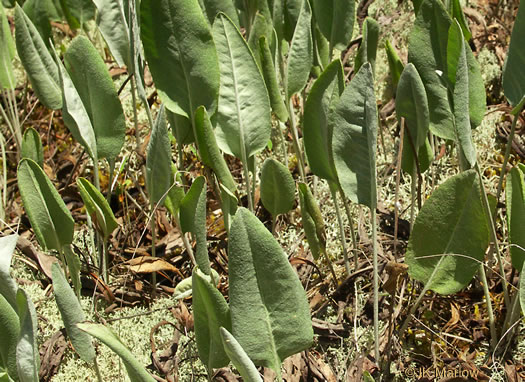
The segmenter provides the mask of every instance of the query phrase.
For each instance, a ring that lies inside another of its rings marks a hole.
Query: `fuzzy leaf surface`
[[[264,161],[261,172],[261,185],[260,187],[261,199],[264,206],[274,217],[280,214],[284,214],[292,209],[295,199],[295,183],[291,174],[288,168],[273,158],[269,158]]]

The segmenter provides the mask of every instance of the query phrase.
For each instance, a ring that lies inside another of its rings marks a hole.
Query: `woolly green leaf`
[[[379,36],[379,25],[376,20],[369,17],[367,17],[363,23],[362,40],[361,44],[359,47],[355,60],[354,71],[358,71],[364,63],[369,62],[371,65],[374,72],[375,72],[375,64],[378,44]]]
[[[22,7],[24,11],[40,34],[45,45],[49,48],[51,47],[52,35],[50,19],[48,15],[49,0],[29,0],[24,2]]]
[[[221,86],[220,90],[216,132],[217,142],[220,148],[227,153],[234,155],[243,161],[265,148],[271,133],[271,112],[269,98],[264,81],[250,49],[237,28],[224,14],[220,14],[212,27],[219,58],[221,75]]]
[[[79,355],[81,359],[92,365],[96,356],[92,341],[90,336],[78,328],[76,324],[85,320],[83,311],[78,299],[67,281],[62,270],[56,261],[52,266],[53,290],[57,304],[59,310],[68,336],[75,350]]]
[[[329,122],[330,117],[344,89],[344,75],[342,66],[340,60],[335,60],[330,64],[314,83],[311,89],[305,104],[303,122],[304,126],[303,130],[305,150],[311,170],[316,175],[333,183],[337,183],[338,179],[332,154],[332,141],[333,127]]]
[[[326,237],[323,219],[318,205],[308,186],[304,183],[300,183],[298,184],[302,223],[309,246],[313,257],[317,260],[320,256],[326,252]]]
[[[520,2],[517,14],[512,31],[511,38],[503,71],[503,78],[502,82],[505,96],[516,110],[521,109],[525,103],[525,56],[523,53],[523,47],[525,43],[525,2]]]
[[[278,27],[283,30],[283,36],[287,41],[291,41],[293,38],[303,4],[303,0],[281,0],[283,3],[283,25]],[[274,26],[276,22],[274,19]]]
[[[16,81],[13,71],[12,61],[15,56],[15,47],[10,28],[3,6],[0,3],[0,91],[4,88],[11,89],[15,89]]]
[[[230,228],[231,224],[231,221],[237,210],[238,204],[238,200],[236,196],[228,189],[224,185],[220,184],[221,194],[221,206],[223,214],[224,225],[228,233]]]
[[[280,214],[284,214],[292,209],[295,199],[295,184],[292,176],[288,168],[273,158],[267,158],[263,164],[261,174],[261,184],[260,188],[261,200],[265,208],[275,217]]]
[[[184,279],[178,283],[173,294],[173,298],[176,300],[187,298],[192,296],[192,276]],[[210,275],[202,274],[202,278],[209,282],[213,284],[213,280],[215,280],[215,286],[218,286],[219,281],[220,277],[216,270],[215,271],[212,267]]]
[[[343,0],[313,0],[314,15],[320,30],[329,42],[330,46],[339,50],[344,50],[350,42],[352,37],[355,19],[355,1]]]
[[[473,37],[469,29],[467,21],[464,14],[459,0],[450,0],[449,7],[449,12],[452,17],[458,22],[460,26],[465,39],[468,41]]]
[[[222,326],[220,329],[220,334],[224,348],[229,358],[246,382],[263,382],[257,369],[242,347],[229,331]]]
[[[210,25],[214,23],[216,16],[220,13],[224,13],[233,21],[236,26],[239,26],[239,20],[238,15],[232,0],[202,0],[202,4],[204,5],[204,10],[208,18]]]
[[[481,187],[478,176],[475,170],[468,170],[452,177],[447,180],[437,188],[423,206],[416,219],[410,238],[406,255],[406,262],[409,267],[409,273],[411,277],[426,284],[432,290],[441,294],[452,294],[464,288],[479,269],[479,262],[483,260],[486,249],[489,243],[489,233],[481,199]]]
[[[452,94],[454,122],[455,139],[459,147],[461,168],[464,169],[472,168],[476,162],[476,151],[473,143],[470,124],[469,107],[468,69],[465,50],[465,41],[459,24],[455,21],[451,26],[449,30],[447,49],[447,55],[448,77],[452,87]]]
[[[141,18],[140,30],[146,58],[155,84],[160,97],[170,111],[191,118],[196,108],[202,105],[212,114],[215,112],[219,90],[219,72],[218,59],[210,29],[197,0],[143,0],[140,5],[141,10],[140,14]]]
[[[181,200],[183,199],[185,195],[183,187],[172,183],[169,191],[166,197],[165,202],[166,207],[170,213],[174,218],[178,219],[179,208]],[[180,181],[180,177],[177,173],[177,168],[172,162],[171,167],[172,181],[173,183],[177,177],[177,181]]]
[[[277,241],[261,222],[245,208],[239,208],[234,217],[230,231],[228,247],[229,260],[228,264],[230,281],[229,292],[233,334],[243,348],[256,365],[270,367],[280,376],[280,363],[287,357],[308,348],[312,344],[313,334],[309,307],[305,292],[297,275]]]
[[[211,373],[213,368],[220,368],[228,365],[229,361],[228,355],[225,352],[220,335],[219,327],[225,327],[231,330],[231,324],[230,309],[224,297],[216,287],[215,285],[206,279],[204,274],[197,268],[193,271],[192,280],[193,303],[192,303],[195,325],[195,334],[199,356],[201,360]]]
[[[3,294],[0,294],[0,342],[3,346],[0,346],[0,366],[7,368],[8,373],[13,379],[17,377],[16,352],[16,348],[20,330],[20,325],[19,318],[14,307],[9,303]]]
[[[279,85],[273,60],[272,59],[272,54],[268,45],[266,37],[262,36],[259,40],[259,54],[261,58],[261,66],[262,72],[268,91],[272,110],[279,119],[284,122],[288,119],[288,113],[284,104]]]
[[[60,251],[65,246],[72,243],[74,228],[74,221],[70,213],[62,199],[53,185],[38,164],[30,159],[22,159],[18,167],[17,175],[19,188],[23,204],[32,226],[38,241],[43,248],[47,250],[53,249]]]
[[[195,139],[192,125],[190,119],[184,116],[179,114],[173,113],[167,109],[167,118],[171,128],[174,137],[179,145],[186,144],[190,144],[196,141]]]
[[[105,40],[115,60],[119,66],[127,66],[129,70],[131,67],[130,44],[129,31],[125,16],[126,12],[124,8],[124,2],[121,0],[92,0],[98,10],[97,19],[97,24],[101,33]]]
[[[195,256],[197,264],[201,271],[210,276],[211,270],[208,257],[207,242],[206,219],[206,194],[207,190],[205,176],[200,176],[194,180],[186,195],[182,200],[180,204],[180,222],[183,233],[190,232],[194,235],[196,242],[196,252]]]
[[[396,90],[402,73],[404,69],[404,66],[397,53],[395,49],[391,44],[388,38],[385,42],[385,48],[387,55],[388,64],[394,90]]]
[[[273,32],[273,26],[270,18],[267,20],[259,11],[256,15],[255,20],[250,31],[250,34],[247,40],[248,45],[255,58],[258,65],[262,70],[261,63],[261,56],[258,45],[259,45],[259,40],[263,37],[271,41],[271,39]],[[259,0],[264,3],[266,0]]]
[[[35,308],[32,302],[24,290],[18,289],[16,298],[17,306],[17,310],[20,322],[20,333],[16,348],[16,359],[18,374],[19,382],[35,382],[39,381],[39,371],[40,363],[39,350],[37,342],[37,316]]]
[[[33,160],[41,167],[43,167],[43,148],[41,140],[39,134],[34,128],[30,127],[25,130],[23,137],[22,143],[21,154],[22,158],[28,158]]]
[[[302,0],[302,5],[301,10],[289,49],[286,70],[286,93],[288,99],[300,91],[306,86],[313,63],[313,45],[311,23],[312,14],[310,5],[308,0]]]
[[[95,13],[96,8],[92,1],[80,0],[60,0],[61,7],[67,21],[69,25],[72,29],[76,29],[83,28],[84,24],[88,21],[94,19]]]
[[[154,382],[155,380],[146,370],[142,364],[135,358],[131,352],[121,341],[113,331],[101,324],[87,323],[77,323],[78,328],[83,331],[96,338],[107,346],[121,358],[128,373],[131,382]]]
[[[88,113],[80,95],[66,69],[55,52],[55,57],[58,64],[60,83],[62,91],[62,113],[64,122],[73,136],[85,149],[88,154],[94,161],[98,160],[97,143],[95,133]]]
[[[80,278],[81,264],[79,257],[71,250],[71,245],[66,245],[63,249],[70,277],[72,281],[75,292],[78,298],[80,298],[80,294],[81,292],[82,286]]]
[[[166,117],[164,105],[162,105],[155,121],[147,148],[146,167],[146,186],[150,200],[150,204],[163,203],[163,198],[168,190],[172,182],[171,177],[171,149],[166,122]]]
[[[107,157],[111,162],[118,156],[124,143],[126,128],[123,110],[112,80],[104,62],[95,48],[85,36],[79,36],[74,39],[66,52],[64,59],[67,70],[76,88],[92,124],[96,140],[98,159]]]
[[[6,236],[0,238],[0,295],[4,297],[13,309],[17,310],[16,299],[16,295],[18,287],[15,281],[11,276],[10,271],[12,258],[15,250],[18,237],[17,233],[12,235]]]
[[[525,184],[524,175],[519,167],[513,167],[509,173],[506,182],[506,195],[507,219],[511,258],[513,266],[519,271],[525,262]]]
[[[50,54],[39,33],[31,21],[19,5],[17,5],[15,11],[15,36],[17,51],[35,93],[44,106],[53,109],[60,109],[62,106],[62,100],[59,75],[57,65]]]
[[[214,131],[210,120],[205,108],[202,106],[197,109],[194,116],[196,138],[201,159],[204,164],[211,168],[216,175],[220,183],[225,185],[230,190],[235,193],[236,189],[236,184],[224,158],[218,147]]]
[[[85,178],[78,178],[76,183],[81,196],[84,202],[86,209],[90,216],[96,228],[102,235],[105,241],[109,238],[109,235],[119,226],[112,211],[107,201],[99,190]]]
[[[378,123],[376,102],[373,85],[374,84],[371,63],[365,63],[342,94],[331,119],[333,130],[332,148],[334,161],[340,184],[347,198],[357,203],[364,204],[371,208],[376,208],[377,199],[376,180],[376,152]]]

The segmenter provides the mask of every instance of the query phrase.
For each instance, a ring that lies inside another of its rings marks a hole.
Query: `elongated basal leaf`
[[[525,262],[525,185],[524,174],[518,167],[514,167],[510,172],[507,178],[506,185],[507,220],[509,236],[510,248],[512,263],[516,270],[520,270]]]
[[[261,60],[261,68],[268,92],[272,109],[275,114],[281,121],[285,122],[288,118],[288,113],[283,102],[274,64],[269,46],[266,37],[262,36],[259,40],[259,53]]]
[[[372,68],[370,63],[365,63],[342,94],[334,112],[331,121],[333,132],[332,148],[334,161],[340,184],[347,198],[355,202],[369,206],[371,209],[376,207],[377,200],[376,181],[377,112],[376,102],[374,93]]]
[[[212,27],[219,58],[221,75],[221,83],[216,132],[218,145],[224,151],[244,161],[264,148],[270,138],[271,130],[271,112],[269,98],[264,81],[250,49],[237,28],[224,14],[220,14]]]
[[[166,122],[166,117],[164,105],[160,109],[153,127],[147,150],[146,167],[146,184],[151,206],[152,205],[160,202],[163,203],[163,199],[171,184],[171,147],[168,134]]]
[[[191,118],[196,108],[202,105],[213,115],[216,108],[219,89],[219,71],[217,55],[209,26],[205,19],[197,0],[142,0],[141,5],[141,34],[145,55],[158,92],[161,99],[171,111]]]
[[[77,178],[77,186],[85,205],[86,209],[99,232],[102,233],[104,240],[108,240],[109,235],[119,226],[112,211],[107,201],[99,190],[85,178]]]
[[[230,309],[224,297],[212,282],[206,279],[204,274],[195,268],[192,278],[193,307],[195,326],[195,335],[200,358],[211,374],[213,368],[217,368],[227,366],[229,362],[229,358],[224,349],[220,334],[219,327],[225,327],[231,329],[231,324]]]
[[[307,185],[303,182],[298,184],[302,223],[308,243],[314,259],[318,259],[320,255],[324,254],[326,250],[326,237],[323,219],[319,208],[315,199]]]
[[[214,131],[210,120],[205,108],[202,106],[197,109],[194,116],[196,137],[197,139],[198,147],[202,162],[213,170],[217,177],[220,183],[225,185],[231,192],[236,192],[236,184],[224,158],[218,147]]]
[[[15,56],[15,48],[9,24],[3,7],[0,3],[0,91],[4,88],[10,89],[14,89],[16,84],[15,74],[14,76],[12,61]]]
[[[397,53],[395,49],[392,45],[388,39],[385,43],[385,48],[387,55],[388,64],[394,90],[397,88],[399,80],[404,68],[404,66]]]
[[[351,41],[355,19],[355,1],[341,0],[313,0],[313,5],[315,17],[320,30],[329,42],[332,47],[343,51]]]
[[[37,316],[35,308],[31,300],[23,289],[18,289],[16,298],[20,323],[20,335],[17,343],[16,352],[16,358],[19,382],[34,382],[39,380],[38,373],[39,375],[40,360],[37,339]]]
[[[214,23],[216,16],[221,12],[227,15],[235,24],[235,25],[239,26],[239,19],[234,4],[232,0],[201,0],[204,7],[204,10],[208,18],[210,25]]]
[[[261,174],[261,200],[264,206],[274,217],[280,214],[284,214],[292,209],[295,199],[295,184],[292,176],[288,168],[276,160],[268,157],[263,164]]]
[[[308,0],[302,0],[302,6],[289,50],[286,71],[286,79],[287,99],[291,98],[293,94],[299,92],[303,89],[307,82],[313,62],[313,44],[311,24],[311,20],[312,14],[310,5]]]
[[[376,20],[369,17],[367,17],[363,24],[363,38],[357,54],[355,61],[354,70],[358,71],[364,63],[369,62],[371,65],[373,70],[375,71],[375,65],[379,35],[379,25]]]
[[[18,288],[10,273],[11,263],[18,238],[18,234],[14,234],[0,238],[0,293],[6,300],[10,304],[13,309],[17,310],[16,299],[16,295]]]
[[[246,382],[262,382],[259,372],[242,347],[229,331],[223,327],[220,327],[220,333],[225,351],[232,362]]]
[[[19,165],[17,175],[19,188],[23,203],[36,236],[41,246],[45,249],[54,249],[59,251],[65,246],[72,243],[74,227],[74,221],[70,213],[62,199],[51,182],[37,163],[29,159],[22,159]]]
[[[126,24],[124,5],[122,0],[92,0],[98,10],[97,19],[97,24],[114,58],[119,66],[126,66],[131,69],[131,63],[129,31],[127,23]]]
[[[111,162],[117,157],[124,143],[126,126],[123,110],[114,85],[105,64],[96,49],[86,37],[80,35],[74,39],[66,52],[64,59],[67,70],[85,108],[93,128],[96,140],[98,158],[108,158]]]
[[[15,11],[15,32],[17,51],[21,61],[27,73],[33,88],[40,101],[47,107],[53,109],[60,109],[62,106],[62,100],[58,68],[42,39],[40,35],[21,7],[17,5]]]
[[[250,212],[241,207],[236,213],[230,231],[230,239],[228,247],[230,287],[229,292],[233,334],[255,364],[270,367],[280,376],[280,362],[287,357],[308,348],[312,344],[313,335],[309,307],[303,287],[280,246],[263,224]]]
[[[309,94],[305,104],[304,117],[304,127],[303,132],[305,149],[310,167],[313,173],[322,178],[334,183],[338,182],[337,174],[332,154],[332,142],[333,126],[328,122],[344,89],[344,75],[342,66],[340,60],[334,60],[325,70],[314,83]]]
[[[43,167],[43,148],[41,140],[39,135],[37,131],[31,127],[25,130],[23,137],[21,153],[23,158],[28,158],[33,160],[41,167]]]
[[[406,255],[406,261],[409,267],[409,274],[417,280],[426,283],[429,288],[441,294],[449,294],[454,293],[465,287],[470,281],[479,268],[479,262],[483,260],[485,252],[489,242],[489,234],[487,224],[487,218],[483,211],[479,178],[475,170],[469,170],[452,177],[439,186],[423,206],[416,219],[410,239]]]
[[[15,309],[6,299],[4,295],[0,294],[0,342],[3,346],[0,346],[0,365],[7,369],[9,375],[14,379],[17,377],[16,350],[17,343],[20,332],[20,324],[18,316]]]
[[[523,54],[523,47],[525,43],[525,2],[520,2],[511,37],[503,72],[503,88],[506,97],[512,105],[518,110],[522,107],[525,102],[525,57]]]
[[[56,301],[69,338],[74,348],[81,358],[81,359],[90,364],[94,362],[96,356],[94,346],[93,348],[91,337],[86,333],[79,329],[76,324],[85,320],[85,317],[81,305],[74,292],[69,285],[58,263],[56,262],[52,264],[53,288]]]
[[[80,323],[76,325],[81,330],[96,338],[106,345],[121,358],[125,366],[131,381],[134,382],[154,382],[155,380],[146,370],[142,364],[138,362],[131,352],[120,340],[113,331],[101,324],[87,323]]]

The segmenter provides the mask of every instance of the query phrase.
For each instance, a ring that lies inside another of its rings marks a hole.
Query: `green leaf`
[[[220,183],[225,185],[231,192],[236,192],[236,184],[224,158],[218,147],[214,131],[210,120],[205,108],[202,106],[197,109],[194,116],[195,124],[195,130],[200,156],[203,163],[207,166],[211,168],[216,175]]]
[[[330,48],[328,40],[325,38],[319,29],[318,25],[313,26],[314,57],[314,66],[318,66],[321,68],[326,68],[330,63]]]
[[[64,122],[73,136],[85,149],[88,154],[94,161],[98,160],[97,145],[95,133],[88,113],[84,104],[69,74],[55,52],[56,60],[58,64],[60,83],[62,91],[62,113]]]
[[[66,245],[63,249],[70,277],[72,281],[75,292],[79,299],[82,287],[80,277],[81,267],[81,263],[79,257],[71,250],[71,245]]]
[[[387,55],[388,64],[394,90],[396,90],[402,73],[404,69],[404,66],[395,49],[391,44],[388,38],[385,42],[385,48]]]
[[[340,60],[335,60],[330,64],[314,83],[310,91],[304,107],[303,130],[305,150],[311,170],[316,175],[333,183],[337,183],[338,179],[332,154],[332,143],[333,127],[329,122],[330,117],[334,110],[344,89],[344,75],[342,66]]]
[[[10,89],[14,89],[16,84],[12,61],[15,56],[15,47],[10,28],[3,6],[0,3],[0,91],[4,88]]]
[[[375,72],[375,64],[380,30],[379,25],[376,20],[369,17],[367,17],[363,24],[363,29],[362,33],[363,37],[356,56],[354,66],[354,71],[358,71],[364,63],[369,62],[371,65],[374,72]]]
[[[224,14],[220,14],[212,27],[219,58],[221,75],[221,84],[217,117],[216,137],[219,147],[225,152],[235,156],[243,161],[265,148],[271,134],[271,112],[269,98],[264,81],[250,49],[237,28]]]
[[[462,169],[472,168],[476,162],[476,151],[472,140],[472,136],[470,124],[469,107],[468,69],[465,50],[465,41],[460,27],[458,23],[454,21],[449,30],[447,49],[447,56],[448,76],[449,80],[452,85],[452,107],[454,118],[454,122],[455,140],[459,146],[460,156],[460,164]]]
[[[196,141],[195,140],[192,124],[189,118],[179,114],[173,113],[167,109],[167,118],[171,128],[173,134],[176,140],[179,145],[184,144],[190,144]]]
[[[205,176],[200,176],[194,180],[186,195],[182,200],[180,204],[180,222],[183,233],[190,232],[194,235],[196,242],[196,252],[195,257],[200,270],[209,276],[211,272],[208,255],[207,244],[206,217],[206,194],[207,190]]]
[[[53,290],[55,299],[63,321],[68,336],[75,350],[79,355],[81,359],[90,364],[94,363],[96,355],[92,342],[91,337],[87,334],[79,329],[76,324],[85,320],[85,316],[79,301],[66,279],[62,270],[57,262],[52,264]]]
[[[63,12],[69,25],[73,29],[81,29],[87,21],[94,19],[96,9],[92,1],[80,0],[60,0]]]
[[[344,50],[350,42],[352,37],[355,19],[355,1],[343,0],[313,0],[313,6],[315,18],[320,30],[329,42],[330,46],[339,50]]]
[[[18,237],[17,233],[12,235],[6,236],[0,238],[0,295],[4,297],[13,309],[17,310],[16,297],[18,287],[15,281],[11,276],[10,270],[12,258],[15,250]]]
[[[262,36],[259,40],[259,54],[261,58],[261,67],[264,80],[268,91],[271,107],[276,116],[284,123],[288,118],[288,113],[284,104],[280,89],[274,64],[272,58],[272,54],[268,45],[266,37]]]
[[[107,201],[99,190],[86,179],[81,177],[77,179],[76,183],[81,196],[87,210],[96,228],[102,235],[105,242],[109,238],[110,234],[119,226],[112,211]]]
[[[475,128],[480,125],[485,115],[487,109],[485,84],[481,75],[481,71],[480,66],[473,53],[469,45],[465,44],[467,63],[469,74],[468,78],[469,96],[469,107],[470,123],[472,128]]]
[[[98,12],[96,21],[99,29],[107,44],[112,55],[119,66],[126,66],[131,69],[130,41],[129,34],[129,30],[125,16],[126,12],[123,0],[93,0]]]
[[[229,232],[231,224],[232,219],[235,214],[237,210],[238,204],[238,200],[236,196],[228,189],[224,185],[220,184],[221,194],[221,208],[223,213],[224,225],[228,233]]]
[[[181,200],[183,199],[185,195],[184,188],[173,183],[175,180],[180,181],[180,175],[177,174],[177,170],[176,166],[172,163],[171,165],[172,183],[170,187],[170,190],[167,195],[165,201],[165,205],[170,213],[174,218],[178,219],[179,208]]]
[[[218,59],[210,29],[197,0],[143,0],[140,5],[141,9],[141,34],[145,55],[155,84],[160,97],[170,111],[191,118],[196,108],[202,105],[213,115],[216,109],[219,90],[219,72]]]
[[[410,62],[404,69],[399,80],[396,97],[396,114],[398,119],[405,118],[405,136],[403,144],[403,163],[409,164],[403,168],[406,172],[408,168],[412,171],[415,165],[414,150],[418,153],[418,158],[422,172],[422,160],[428,158],[426,155],[419,157],[420,152],[424,154],[422,150],[427,141],[427,136],[429,128],[429,107],[424,85],[414,65]],[[409,174],[414,175],[411,171]]]
[[[15,36],[17,51],[35,93],[44,106],[53,109],[60,109],[62,106],[62,100],[58,68],[36,28],[20,6],[17,5],[15,11]]]
[[[112,80],[104,62],[95,48],[85,36],[78,36],[73,40],[64,57],[65,65],[90,119],[95,134],[97,149],[97,155],[99,159],[107,157],[109,161],[114,161],[119,154],[124,143],[126,128],[123,110]]]
[[[239,20],[238,15],[232,0],[201,0],[204,6],[204,10],[208,18],[210,26],[214,23],[216,16],[220,13],[224,13],[234,22],[236,26],[239,26]]]
[[[283,13],[283,25],[278,27],[283,30],[283,37],[288,41],[292,41],[294,34],[300,15],[301,10],[303,6],[304,0],[280,0],[284,2]],[[274,24],[276,22],[274,19]]]
[[[313,256],[316,260],[326,252],[326,237],[324,223],[319,207],[315,199],[308,186],[304,183],[299,183],[298,186],[302,223],[309,246]]]
[[[295,184],[292,176],[288,168],[273,158],[267,158],[263,164],[261,172],[261,184],[260,188],[261,200],[265,208],[275,217],[280,214],[284,214],[291,210],[295,201]]]
[[[47,7],[49,0],[29,0],[24,2],[22,7],[24,11],[40,34],[45,45],[49,48],[52,40],[52,34],[50,20],[48,16]]]
[[[525,261],[525,186],[524,173],[517,167],[513,167],[509,173],[506,182],[506,198],[508,234],[509,238],[511,258],[513,266],[520,271]]]
[[[288,100],[296,93],[300,92],[305,86],[308,80],[313,63],[313,45],[311,25],[311,20],[312,14],[310,5],[308,0],[302,0],[302,5],[301,10],[289,49],[286,70],[286,93]]]
[[[332,116],[331,123],[333,127],[333,136],[332,147],[334,161],[340,184],[347,198],[357,203],[366,205],[372,209],[376,207],[377,200],[376,181],[376,153],[378,121],[376,103],[373,85],[374,84],[371,63],[365,63],[344,91]]]
[[[430,289],[441,294],[452,294],[464,288],[479,269],[479,262],[483,260],[486,249],[489,243],[489,232],[481,198],[481,187],[478,176],[475,170],[468,170],[448,179],[436,189],[423,206],[416,219],[409,242],[406,257],[410,276],[417,280],[427,284]]]
[[[309,308],[305,292],[297,275],[277,241],[261,222],[245,208],[239,208],[232,222],[228,247],[229,260],[228,264],[230,281],[229,292],[233,334],[256,365],[272,368],[280,378],[280,363],[287,357],[311,346],[313,339],[313,333]]]
[[[136,359],[131,352],[121,341],[113,331],[101,324],[87,323],[86,322],[77,324],[78,328],[96,338],[107,346],[121,358],[128,373],[131,382],[154,382],[155,380],[146,370],[142,364],[138,361]]]
[[[250,31],[247,41],[247,43],[256,60],[257,64],[261,67],[261,59],[259,50],[258,46],[260,38],[264,37],[270,41],[273,33],[273,27],[272,23],[270,19],[267,20],[259,11],[256,15],[255,20]],[[258,0],[263,3],[267,0]],[[268,19],[270,16],[268,14]]]
[[[284,4],[283,4],[285,0],[268,0],[268,5],[276,36],[276,42],[280,45],[283,38],[284,16]]]
[[[6,367],[11,378],[17,378],[16,353],[16,348],[20,330],[20,324],[18,316],[15,309],[7,300],[4,295],[0,294],[0,342],[3,346],[0,346],[0,366]]]
[[[176,300],[187,298],[192,296],[192,276],[184,279],[178,283],[173,294],[173,298]],[[215,271],[212,267],[210,275],[202,274],[202,278],[203,278],[210,283],[213,284],[213,279],[215,282],[215,286],[217,287],[220,281],[220,277],[216,270]]]
[[[514,24],[508,49],[503,71],[503,78],[502,82],[505,96],[509,101],[513,107],[521,109],[525,101],[525,56],[523,53],[523,49],[525,38],[525,2],[520,2],[516,18]]]
[[[459,0],[450,0],[449,6],[449,10],[450,16],[454,18],[459,24],[463,33],[465,40],[469,41],[473,37],[469,29],[467,21],[464,14]]]
[[[21,154],[22,158],[28,158],[33,160],[41,167],[43,167],[43,148],[41,140],[39,134],[34,128],[30,127],[25,130],[23,137],[22,143]]]
[[[164,105],[162,105],[155,121],[147,148],[146,167],[146,186],[150,200],[151,205],[158,203],[162,205],[164,197],[172,182],[171,173],[171,145],[169,139],[166,123],[166,117]]]
[[[65,245],[72,244],[74,228],[74,221],[70,213],[62,199],[53,185],[38,164],[30,159],[22,159],[18,167],[17,175],[19,188],[23,204],[38,241],[43,248],[47,250],[55,249],[60,252]]]
[[[193,304],[192,303],[195,326],[195,335],[200,359],[208,369],[208,373],[212,373],[212,369],[227,366],[229,362],[229,358],[224,349],[219,331],[220,327],[225,327],[231,330],[231,324],[230,309],[224,297],[218,289],[196,268],[193,272],[192,278]]]
[[[40,363],[39,350],[37,342],[37,316],[34,305],[24,290],[18,289],[16,298],[17,304],[17,310],[20,322],[20,333],[16,348],[16,358],[19,382],[34,382],[39,381],[39,371]]]
[[[223,327],[220,327],[220,334],[224,348],[229,358],[246,382],[263,382],[257,369],[242,347],[229,331]]]

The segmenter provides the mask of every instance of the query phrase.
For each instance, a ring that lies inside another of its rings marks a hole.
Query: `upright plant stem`
[[[104,282],[109,283],[108,262],[107,241],[103,239],[102,244],[102,249],[100,263],[101,263],[102,273],[104,278]]]
[[[516,127],[521,111],[520,109],[513,117],[512,125],[511,126],[511,130],[508,137],[508,142],[507,142],[505,154],[501,170],[497,188],[496,200],[499,201],[502,189],[504,178],[505,177],[507,164],[510,156],[510,152],[512,147],[512,144],[515,134]]]
[[[334,204],[338,222],[339,228],[340,238],[342,246],[345,267],[347,275],[350,275],[350,269],[348,256],[347,252],[346,241],[342,217],[338,203],[336,193],[337,189],[335,185],[331,184],[330,188],[332,199]]]
[[[495,349],[497,342],[497,335],[494,318],[490,293],[488,288],[488,284],[485,271],[483,263],[482,265],[481,263],[479,271],[480,276],[483,286],[484,293],[487,306],[487,311],[489,318],[489,322],[491,335],[491,339],[490,341],[491,345],[491,349]]]
[[[116,161],[112,160],[110,161],[109,162],[109,173],[108,190],[106,195],[106,199],[108,203],[109,205],[111,201],[112,189],[113,179],[115,166],[115,162]]]
[[[373,279],[374,301],[373,309],[374,329],[374,336],[375,344],[374,346],[376,362],[379,364],[380,359],[379,346],[379,331],[378,308],[379,281],[378,272],[378,264],[377,241],[377,221],[376,212],[375,208],[371,208],[372,229],[373,251]]]
[[[503,262],[499,247],[499,243],[497,238],[496,229],[492,213],[488,200],[487,194],[484,186],[481,172],[478,163],[476,163],[476,168],[478,175],[480,183],[482,195],[482,201],[485,211],[485,213],[489,221],[489,230],[496,255],[497,260],[503,289],[504,293],[505,305],[509,310],[511,305],[510,300],[505,273]]]
[[[152,246],[151,253],[152,251],[152,257],[155,258],[156,256],[156,228],[155,209],[153,205],[152,208],[152,215],[150,224],[151,224]],[[156,276],[156,272],[152,272],[152,297],[155,298],[156,290],[156,284],[157,280]]]
[[[411,179],[411,199],[410,220],[410,230],[411,232],[413,227],[415,216],[416,194],[417,178],[417,169],[414,162],[414,164]]]
[[[243,168],[245,180],[245,189],[247,194],[248,202],[249,211],[254,212],[254,205],[253,201],[252,196],[250,181],[250,176],[247,161],[246,163],[243,159]]]
[[[347,216],[350,228],[350,232],[353,246],[354,263],[355,270],[357,270],[359,265],[358,256],[358,246],[356,234],[354,228],[354,220],[350,208],[349,203],[344,194],[341,188],[339,186],[339,191]]]
[[[303,182],[306,182],[305,173],[305,165],[299,141],[297,128],[292,99],[290,98],[288,104],[288,109],[290,121],[290,125],[292,133],[293,144],[294,150],[296,154],[298,162],[299,172]]]
[[[4,220],[5,216],[5,209],[7,205],[7,166],[5,146],[5,138],[0,130],[0,147],[2,162],[2,191],[1,196],[0,215],[0,219]],[[3,227],[3,222],[0,222],[0,227]]]
[[[135,138],[136,148],[137,152],[139,152],[141,141],[140,134],[138,126],[137,100],[136,97],[136,80],[134,74],[131,78],[131,89],[133,108],[134,130],[135,128]]]

